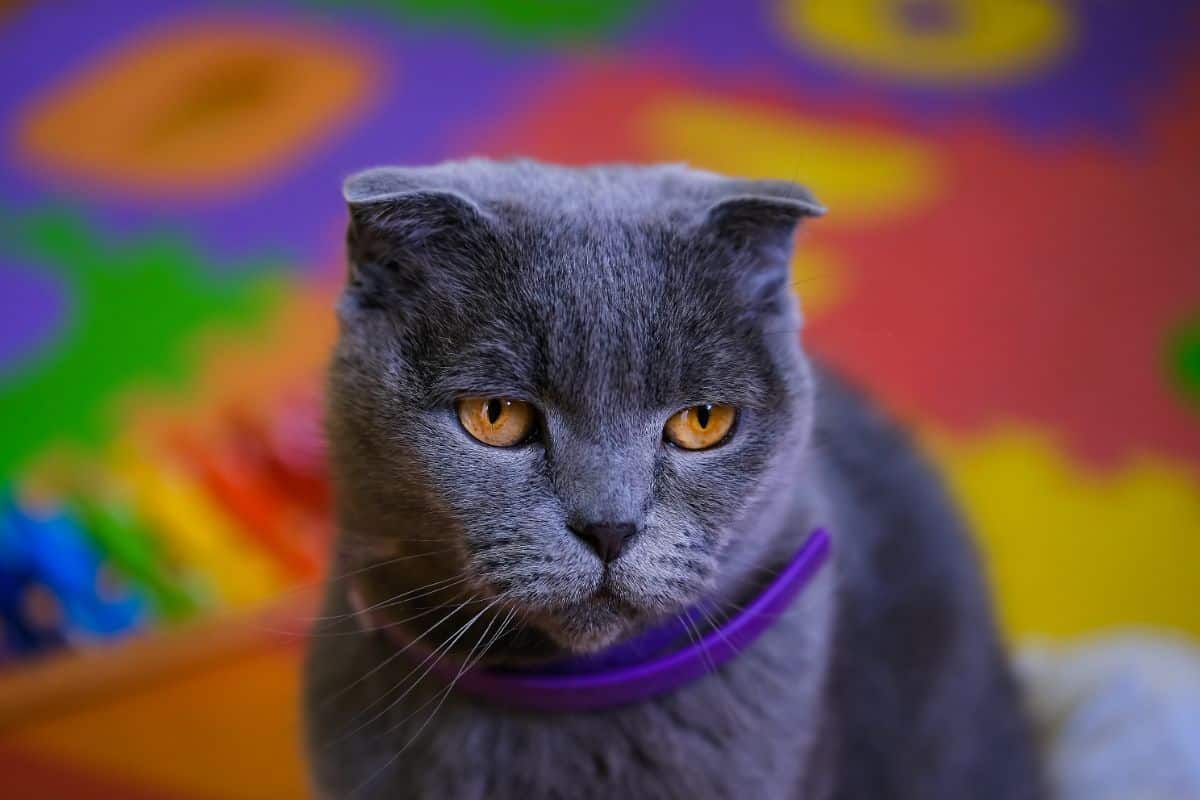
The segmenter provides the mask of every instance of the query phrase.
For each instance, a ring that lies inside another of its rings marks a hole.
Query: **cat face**
[[[342,333],[331,371],[329,429],[342,528],[448,550],[444,569],[469,591],[495,598],[566,649],[592,651],[641,626],[684,609],[710,592],[737,558],[740,518],[776,485],[771,479],[779,460],[803,445],[811,400],[807,367],[797,343],[798,317],[789,291],[788,262],[794,225],[820,208],[793,183],[735,181],[678,167],[573,169],[473,161],[420,170],[380,169],[349,179],[351,276],[339,307]]]

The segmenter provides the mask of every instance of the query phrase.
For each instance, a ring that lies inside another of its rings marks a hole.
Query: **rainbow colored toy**
[[[123,584],[116,575],[106,571],[103,556],[95,549],[78,523],[65,509],[39,501],[19,500],[11,495],[0,501],[3,529],[3,560],[6,572],[26,575],[33,584],[50,590],[61,618],[60,623],[32,619],[28,613],[31,585],[25,585],[24,609],[17,630],[34,631],[40,627],[53,625],[67,641],[105,640],[135,630],[145,622],[146,599],[135,589]]]

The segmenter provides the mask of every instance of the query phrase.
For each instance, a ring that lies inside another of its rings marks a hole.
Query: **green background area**
[[[224,280],[182,236],[162,234],[117,242],[101,235],[77,213],[61,209],[11,217],[0,233],[0,251],[51,271],[63,284],[70,297],[67,323],[49,350],[0,379],[0,419],[5,420],[0,441],[0,482],[9,478],[43,445],[60,440],[82,445],[99,445],[114,427],[109,412],[116,392],[138,382],[181,386],[192,371],[191,344],[201,325],[215,322],[246,327],[263,316],[283,290],[280,264],[266,259],[224,266]]]
[[[1200,310],[1178,326],[1169,340],[1168,349],[1168,362],[1173,384],[1195,410],[1200,411]]]
[[[370,8],[392,13],[400,18],[451,26],[462,25],[482,30],[512,42],[527,41],[545,43],[555,40],[566,42],[599,38],[616,33],[633,18],[638,9],[649,4],[642,0],[312,0],[319,5],[340,8],[355,7]]]

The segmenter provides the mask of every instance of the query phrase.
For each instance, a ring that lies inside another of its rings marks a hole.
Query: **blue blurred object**
[[[27,619],[23,609],[25,599],[36,586],[32,571],[11,569],[6,560],[7,553],[0,552],[0,664],[27,654],[56,648],[65,643],[60,631],[52,628],[44,629],[33,624]],[[0,533],[0,540],[7,540],[7,533]],[[0,548],[4,547],[5,543],[0,543]]]
[[[146,621],[149,605],[139,589],[118,583],[106,572],[111,568],[91,544],[86,533],[66,511],[59,507],[22,505],[8,491],[0,501],[0,570],[4,575],[1,591],[6,636],[17,641],[16,649],[38,649],[55,644],[55,637],[66,640],[115,638],[139,628]],[[46,622],[30,619],[27,594],[37,586],[45,587],[55,597],[61,618],[58,631],[46,631]],[[15,630],[14,636],[8,633],[10,626]]]
[[[0,516],[0,663],[25,655],[59,647],[66,642],[59,627],[47,627],[30,618],[28,611],[28,600],[39,588],[34,567],[17,531],[10,523],[7,514]]]

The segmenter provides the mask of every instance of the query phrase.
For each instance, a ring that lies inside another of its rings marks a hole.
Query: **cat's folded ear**
[[[343,196],[349,207],[352,225],[391,237],[398,244],[416,245],[441,236],[483,228],[491,222],[491,216],[466,195],[442,184],[428,170],[385,167],[366,170],[348,177],[343,184]]]
[[[350,267],[349,286],[368,304],[381,304],[390,299],[401,299],[435,283],[449,291],[457,281],[455,267],[475,264],[494,243],[494,218],[468,195],[447,184],[430,170],[386,167],[366,170],[348,177],[342,187],[350,214],[347,242]]]
[[[729,180],[722,182],[718,193],[704,213],[703,226],[708,233],[732,244],[774,247],[787,247],[797,226],[802,219],[824,215],[826,210],[805,187],[792,182],[775,180]]]
[[[796,228],[803,219],[824,214],[825,208],[801,185],[784,181],[725,180],[720,183],[715,193],[705,198],[706,205],[700,221],[701,239],[708,263],[725,275],[733,278],[737,292],[749,306],[761,313],[777,313],[790,307],[790,262]]]

